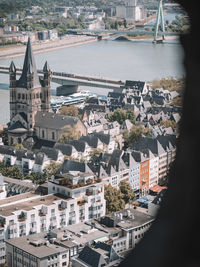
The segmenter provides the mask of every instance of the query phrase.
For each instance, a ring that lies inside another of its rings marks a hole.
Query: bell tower
[[[24,132],[22,140],[23,138],[24,140],[25,132],[29,135],[33,132],[35,123],[35,116],[38,111],[49,112],[51,111],[50,104],[50,87],[51,71],[47,62],[45,64],[43,70],[44,75],[41,79],[38,74],[33,53],[30,38],[29,38],[27,44],[23,67],[22,73],[20,78],[16,81],[16,67],[12,61],[9,69],[10,77],[10,124],[8,130],[12,131],[12,136],[14,139],[14,132],[17,132],[19,137],[19,131]]]

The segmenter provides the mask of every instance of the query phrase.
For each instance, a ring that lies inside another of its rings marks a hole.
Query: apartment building
[[[100,178],[96,178],[93,174],[78,172],[72,172],[74,171],[61,175],[59,174],[51,178],[51,179],[48,183],[48,194],[55,193],[60,193],[64,196],[71,198],[75,198],[78,204],[77,203],[75,212],[74,205],[70,206],[70,213],[69,224],[74,224],[80,221],[85,221],[92,218],[99,218],[105,214],[106,204],[104,197],[104,185]]]
[[[36,267],[49,267],[56,266],[58,267],[69,266],[69,250],[65,248],[50,242],[43,234],[36,234],[31,236],[26,237],[22,237],[9,240],[6,241],[6,256],[7,266],[12,267],[17,267],[15,266],[21,267],[25,266]]]
[[[130,155],[129,172],[129,181],[131,186],[134,191],[134,192],[137,199],[140,195],[140,163],[136,161],[132,155],[131,154],[130,152],[129,156]]]
[[[147,137],[142,137],[137,143],[135,142],[131,147],[132,150],[138,151],[142,151],[145,149],[149,149],[154,156],[159,158],[158,159],[158,180],[162,180],[163,179],[167,176],[167,172],[170,166],[170,163],[175,159],[176,151],[176,138],[177,137],[168,135],[169,136],[158,136],[157,138]]]
[[[22,194],[2,200],[0,200],[0,222],[3,239],[7,240],[31,234],[40,233],[49,230],[86,221],[93,218],[98,218],[105,215],[105,211],[104,186],[101,180],[97,180],[91,175],[81,174],[77,174],[56,178],[54,176],[48,185],[49,195],[41,196],[31,193]],[[4,263],[5,259],[5,243],[2,241],[0,248],[0,258]]]
[[[110,238],[111,242],[108,243],[113,244],[113,248],[115,249],[117,253],[120,253],[130,249],[134,248],[137,243],[139,242],[151,225],[154,220],[154,217],[147,214],[136,209],[129,209],[116,212],[112,213],[100,218],[100,224],[105,226],[104,231],[111,233]]]

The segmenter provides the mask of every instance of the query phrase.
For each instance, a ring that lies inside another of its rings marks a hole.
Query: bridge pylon
[[[155,28],[154,34],[154,38],[153,43],[163,42],[165,39],[165,24],[164,20],[163,5],[163,0],[157,0],[159,1],[158,4],[157,14]],[[160,19],[161,21],[161,26],[162,36],[162,40],[157,40],[157,37],[159,29],[160,23]]]

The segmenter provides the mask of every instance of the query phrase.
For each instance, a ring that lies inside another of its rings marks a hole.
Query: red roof
[[[150,188],[150,190],[156,193],[160,193],[163,189],[168,189],[166,188],[168,187],[164,186],[155,185],[154,187]]]

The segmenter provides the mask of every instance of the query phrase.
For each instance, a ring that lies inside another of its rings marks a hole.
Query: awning
[[[104,242],[109,240],[110,239],[106,236],[105,236],[98,238],[94,239],[94,242],[97,242],[95,243],[100,242]]]

